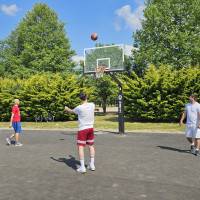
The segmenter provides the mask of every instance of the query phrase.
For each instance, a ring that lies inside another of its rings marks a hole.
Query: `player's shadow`
[[[80,162],[79,161],[75,159],[76,158],[71,155],[69,155],[69,159],[67,158],[59,158],[57,159],[53,157],[50,157],[51,159],[55,161],[64,163],[68,166],[72,168],[74,170],[76,170],[78,165],[80,165]]]
[[[67,132],[60,132],[60,134],[65,135],[73,136],[77,134],[77,131],[69,131]]]
[[[159,147],[161,149],[174,151],[182,153],[190,153],[190,150],[186,149],[188,150],[184,149],[180,149],[172,147],[162,146],[156,146]]]

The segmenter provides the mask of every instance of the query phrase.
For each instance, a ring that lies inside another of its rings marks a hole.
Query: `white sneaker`
[[[7,145],[11,145],[11,140],[8,138],[6,138]]]
[[[95,171],[95,169],[96,169],[94,165],[89,164],[87,167],[87,169],[92,170],[90,171]]]
[[[86,173],[86,168],[79,167],[76,171],[80,173]]]
[[[23,146],[23,144],[22,144],[18,142],[18,143],[15,144],[15,146]]]

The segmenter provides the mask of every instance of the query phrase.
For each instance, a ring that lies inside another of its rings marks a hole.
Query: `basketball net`
[[[95,76],[97,79],[100,78],[104,76],[104,72],[108,70],[109,69],[105,66],[98,66],[96,67]]]

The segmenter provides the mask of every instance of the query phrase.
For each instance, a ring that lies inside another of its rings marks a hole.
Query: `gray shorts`
[[[195,138],[196,137],[197,127],[194,125],[186,125],[186,129],[185,133],[187,138]]]

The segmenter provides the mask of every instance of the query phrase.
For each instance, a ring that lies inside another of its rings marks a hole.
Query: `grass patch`
[[[145,132],[183,132],[185,127],[184,126],[180,127],[177,123],[153,123],[133,122],[125,122],[125,130],[129,132],[138,132],[136,131]],[[75,121],[67,121],[65,122],[36,122],[22,122],[22,124],[23,128],[30,129],[66,129],[77,128],[79,122]],[[95,129],[97,130],[112,131],[117,131],[118,129],[118,118],[116,114],[109,114],[105,115],[99,115],[95,116]],[[9,122],[0,122],[0,128],[8,128],[9,126]]]

